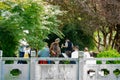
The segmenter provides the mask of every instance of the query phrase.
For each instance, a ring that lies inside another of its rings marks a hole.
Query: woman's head
[[[59,43],[60,41],[59,37],[58,39],[57,37],[55,40],[56,43]]]
[[[88,47],[86,47],[85,46],[84,51],[88,51]]]

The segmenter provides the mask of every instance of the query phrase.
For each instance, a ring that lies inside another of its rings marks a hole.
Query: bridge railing
[[[64,58],[24,58],[8,57],[2,57],[0,60],[0,80],[79,80],[79,61],[78,59]],[[17,70],[18,73],[21,73],[17,75],[18,76],[14,75],[14,74],[18,74],[14,71]],[[44,61],[42,62],[46,61],[50,63],[40,63],[40,60],[41,62]],[[65,62],[67,63],[62,63]],[[10,72],[13,72],[13,74],[12,73]]]
[[[120,80],[120,58],[91,58],[87,59],[83,59],[83,63],[84,61],[83,66],[83,80]]]
[[[36,57],[30,58],[26,58],[8,57],[1,57],[0,60],[0,80],[120,80],[120,58],[80,58],[76,59],[68,58],[34,58]],[[46,62],[47,60],[47,63],[44,63],[44,61]]]

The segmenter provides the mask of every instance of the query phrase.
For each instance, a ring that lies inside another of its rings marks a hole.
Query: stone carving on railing
[[[53,80],[77,80],[77,73],[76,75],[77,70],[77,66],[75,65],[65,64],[67,65],[63,64],[59,64],[59,65],[54,64],[50,65],[51,64],[42,65],[38,64],[37,66],[36,64],[36,70],[35,68],[36,72],[35,70],[36,74],[36,77],[35,75],[36,79],[37,80],[50,80],[48,79]]]
[[[108,65],[108,61],[112,61],[110,62],[116,61],[116,59],[110,59],[106,58],[108,59],[101,59],[101,62],[102,60],[101,64],[83,64],[84,66],[84,70],[83,74],[84,76],[84,80],[120,80],[120,63],[119,64],[115,64],[109,63]],[[93,60],[99,61],[100,59],[90,59]],[[120,61],[120,59],[118,60]]]

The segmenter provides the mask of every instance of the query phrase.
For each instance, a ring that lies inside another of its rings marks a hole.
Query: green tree
[[[1,9],[0,14],[0,25],[14,33],[15,39],[16,37],[17,43],[18,43],[20,39],[25,39],[28,43],[29,44],[34,48],[38,49],[44,46],[44,42],[43,40],[47,38],[48,34],[53,33],[59,36],[60,37],[64,36],[63,35],[58,29],[58,27],[61,22],[61,21],[57,19],[58,14],[59,16],[63,14],[62,11],[60,11],[58,6],[49,5],[48,3],[44,2],[41,0],[34,0],[36,1],[30,0],[5,0],[7,1],[3,1],[0,3],[6,7],[2,8],[4,7],[0,7]],[[0,35],[1,37],[3,34]],[[1,45],[3,44],[2,42]],[[28,32],[25,32],[26,31]]]
[[[12,30],[9,30],[3,27],[0,27],[0,50],[3,50],[4,54],[3,53],[4,58],[6,56],[7,57],[11,57],[16,55],[14,53],[17,48],[16,45],[18,45],[17,40],[14,34],[15,33],[10,31]],[[12,54],[11,55],[11,53],[12,53]]]
[[[111,47],[115,49],[119,52],[120,52],[120,21],[119,23],[120,18],[119,13],[120,15],[120,5],[119,7],[120,1],[118,0],[114,0],[114,2],[110,0],[83,0],[79,1],[79,4],[81,4],[83,8],[83,12],[89,13],[87,14],[89,15],[94,19],[97,21],[95,22],[92,20],[90,21],[95,23],[95,24],[97,23],[96,27],[97,25],[98,38],[99,36],[98,41],[96,41],[98,45],[98,49],[101,45],[101,47],[108,49],[108,47]],[[100,36],[100,34],[101,32],[103,37],[101,40]],[[93,23],[92,26],[94,25]]]
[[[84,50],[84,47],[88,47],[89,49],[93,49],[94,47],[94,43],[92,39],[92,35],[89,34],[83,31],[80,26],[82,26],[80,24],[76,23],[70,23],[72,24],[68,24],[64,26],[62,32],[64,33],[65,37],[66,38],[70,39],[73,43],[74,45],[78,45],[80,49],[80,50]],[[79,28],[78,29],[78,27],[79,27]]]
[[[62,1],[56,0],[46,0],[55,5],[59,5],[63,8],[62,9],[67,11],[68,12],[65,16],[61,18],[64,22],[73,23],[77,21],[78,22],[82,25],[82,29],[89,34],[93,33],[92,34],[97,32],[97,36],[98,38],[97,40],[93,38],[94,42],[95,41],[97,49],[100,50],[101,46],[104,50],[104,48],[108,49],[108,47],[111,47],[118,50],[120,53],[120,21],[119,23],[120,18],[119,13],[120,15],[120,5],[119,7],[120,1],[118,0],[113,0],[115,1],[109,0],[60,0]],[[99,35],[102,34],[102,37]]]
[[[92,17],[88,15],[86,15],[88,14],[82,11],[82,7],[83,6],[79,5],[80,0],[45,0],[54,5],[59,5],[61,9],[62,10],[66,11],[66,14],[61,17],[59,17],[63,22],[62,26],[60,26],[61,31],[64,33],[65,37],[65,38],[69,38],[74,44],[79,45],[80,49],[84,50],[82,49],[86,46],[87,46],[91,49],[93,49],[94,45],[93,38],[92,40],[93,36],[93,33],[95,30],[97,28],[92,26],[92,27],[88,24],[92,21],[89,19],[92,19]]]

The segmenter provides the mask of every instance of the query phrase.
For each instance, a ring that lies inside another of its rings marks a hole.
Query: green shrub
[[[106,50],[101,52],[97,55],[97,58],[116,58],[120,57],[120,55],[117,51],[113,49],[108,49],[110,50]],[[109,60],[111,61],[106,61],[106,64],[115,64],[119,63],[120,65],[120,61],[119,60],[113,61]],[[97,61],[97,64],[101,64],[102,62],[101,61]]]
[[[64,63],[65,64],[70,64],[70,61],[69,60],[65,60]]]
[[[120,70],[118,69],[114,70],[113,72],[116,76],[120,75]]]
[[[120,55],[117,51],[113,49],[110,49],[99,53],[97,56],[97,58],[116,58],[120,57]]]
[[[13,69],[10,71],[10,75],[11,74],[14,76],[19,76],[21,73],[22,72],[18,69]]]
[[[102,61],[98,60],[95,62],[98,64],[102,64]]]
[[[6,59],[5,64],[14,64],[14,61],[12,60],[7,60]]]

